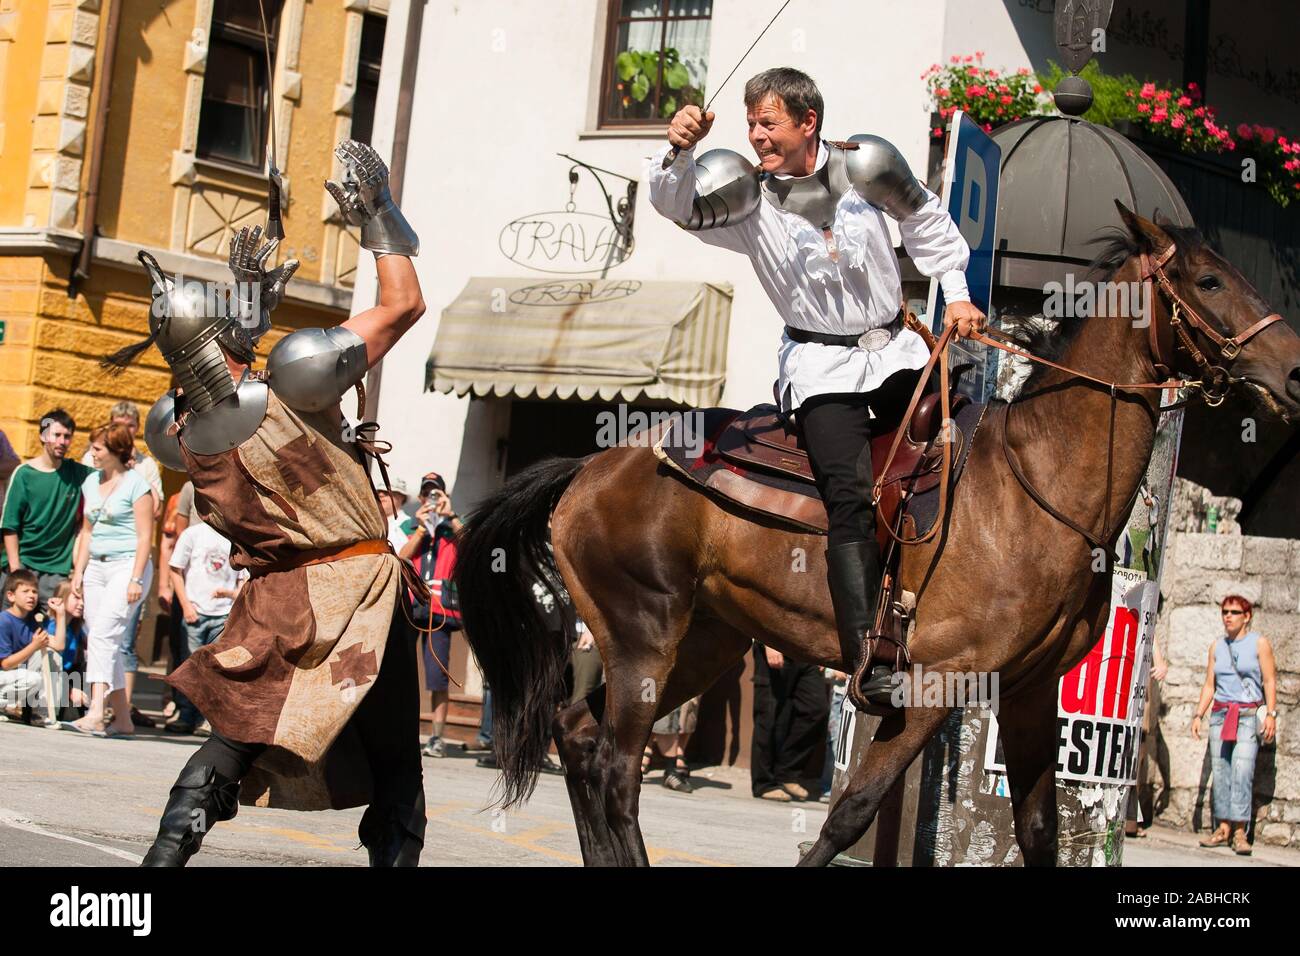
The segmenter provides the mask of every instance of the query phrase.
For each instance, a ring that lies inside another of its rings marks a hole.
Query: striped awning
[[[661,399],[692,407],[716,406],[722,398],[733,287],[706,283],[658,282],[623,279],[544,281],[533,279],[475,277],[443,313],[427,367],[426,388],[460,395],[617,400]]]

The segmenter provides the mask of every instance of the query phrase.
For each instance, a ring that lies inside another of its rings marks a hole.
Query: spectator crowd
[[[120,402],[112,408],[109,422],[91,431],[87,450],[79,461],[69,457],[77,425],[63,409],[53,409],[40,419],[41,453],[23,463],[0,431],[0,493],[3,497],[2,533],[3,607],[0,617],[0,720],[19,720],[104,737],[131,736],[138,727],[160,723],[134,705],[138,636],[152,584],[167,641],[169,671],[220,637],[248,573],[233,566],[231,544],[199,515],[192,482],[165,499],[158,462],[136,449],[141,414],[131,402]],[[412,601],[407,635],[421,647],[431,732],[421,752],[432,759],[447,756],[452,636],[462,628],[460,606],[453,578],[461,519],[454,511],[444,477],[433,470],[421,478],[413,501],[408,484],[396,477],[377,491],[393,550],[412,564],[430,591],[429,602]],[[752,772],[754,796],[768,800],[817,799],[801,782],[838,727],[844,676],[783,659],[777,651],[756,645]],[[539,582],[533,589],[543,615],[558,632],[566,626],[574,637],[566,680],[569,703],[600,689],[604,669],[592,635],[572,613],[567,593],[554,594]],[[657,721],[643,759],[643,775],[659,756],[666,764],[662,785],[681,794],[693,792],[686,752],[700,710],[698,697]],[[201,736],[211,732],[198,707],[168,686],[160,719],[166,732]],[[485,686],[478,732],[460,750],[479,754],[478,765],[493,768],[491,688]],[[153,561],[155,530],[159,531],[158,570]],[[832,757],[824,759],[827,791]],[[560,772],[558,764],[548,759],[547,771]]]

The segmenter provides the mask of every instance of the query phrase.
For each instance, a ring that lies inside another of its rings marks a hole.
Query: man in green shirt
[[[14,469],[5,499],[0,528],[3,537],[5,562],[10,570],[29,569],[38,575],[40,605],[43,609],[59,584],[66,580],[71,570],[73,548],[82,518],[82,483],[93,470],[66,457],[75,432],[75,422],[65,410],[55,409],[42,416],[40,435],[43,447],[42,453]]]

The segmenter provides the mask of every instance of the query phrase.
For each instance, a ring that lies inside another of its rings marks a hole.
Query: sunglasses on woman
[[[1238,609],[1225,609],[1221,612],[1223,616],[1235,616],[1244,615],[1245,611]]]

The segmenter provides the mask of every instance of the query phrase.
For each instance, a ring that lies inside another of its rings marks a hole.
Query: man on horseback
[[[947,305],[944,318],[964,336],[983,330],[985,316],[970,302],[964,274],[970,249],[937,197],[916,180],[895,147],[877,136],[857,135],[848,142],[822,141],[823,99],[811,77],[793,68],[776,68],[752,77],[744,91],[750,142],[759,159],[758,169],[728,150],[711,151],[697,167],[693,148],[710,130],[715,116],[690,105],[678,112],[667,131],[670,145],[653,159],[648,177],[653,207],[706,242],[746,254],[786,326],[779,349],[778,400],[784,412],[794,413],[829,518],[828,577],[837,628],[847,664],[856,661],[871,630],[881,573],[873,507],[868,503],[873,476],[869,442],[873,415],[879,428],[899,422],[929,356],[924,340],[903,324],[901,274],[882,211],[898,221],[904,245],[922,274],[940,279]],[[871,704],[890,708],[896,647],[882,653],[877,640],[877,660],[860,690]]]

